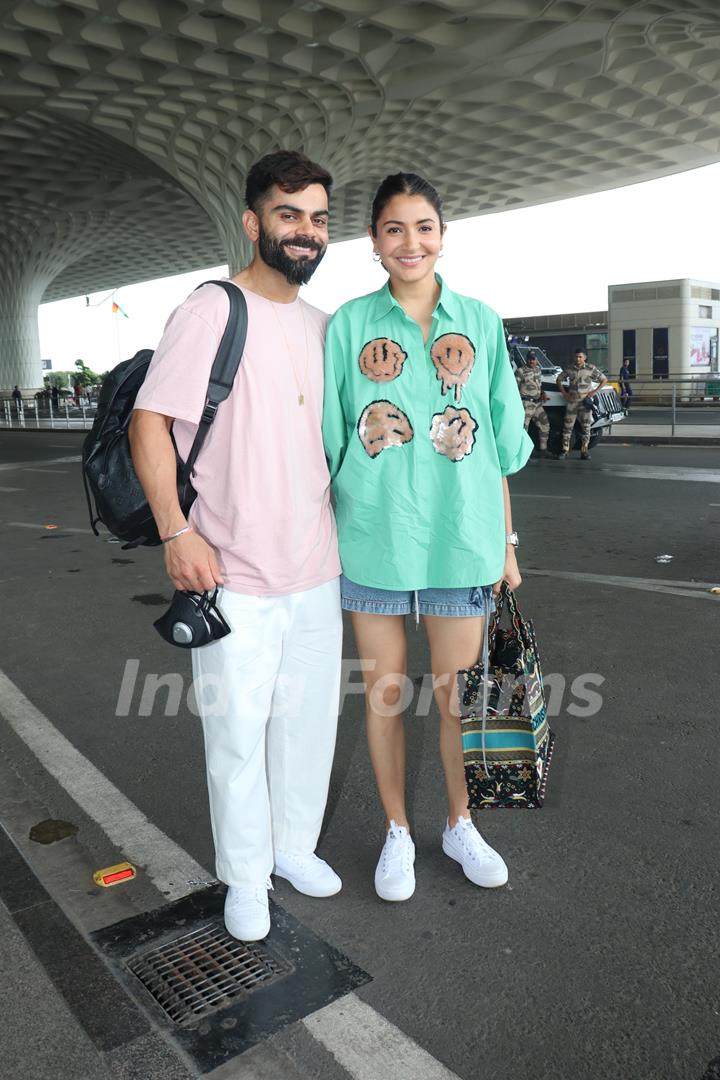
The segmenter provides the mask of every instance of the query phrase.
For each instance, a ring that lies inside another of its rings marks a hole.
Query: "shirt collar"
[[[385,317],[395,308],[401,307],[391,293],[388,281],[375,295],[375,300],[370,317],[374,320],[379,320]],[[458,302],[456,296],[446,285],[440,275],[436,274],[436,280],[440,287],[440,294],[435,310],[442,307],[446,315],[451,319],[456,319],[458,315]]]

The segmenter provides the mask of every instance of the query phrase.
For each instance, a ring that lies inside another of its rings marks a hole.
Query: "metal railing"
[[[658,409],[667,410],[669,414],[668,420],[673,437],[676,432],[679,410],[695,410],[699,408],[707,409],[714,414],[720,407],[720,373],[706,373],[693,376],[634,377],[628,380],[632,392],[627,404],[633,413],[647,409]],[[714,415],[710,422],[714,426],[720,426]],[[720,419],[720,411],[716,416]]]
[[[48,429],[85,430],[91,427],[95,419],[96,403],[82,397],[78,406],[73,400],[64,399],[54,406],[51,397],[45,400],[34,397],[23,398],[19,401],[11,397],[0,398],[0,429]]]

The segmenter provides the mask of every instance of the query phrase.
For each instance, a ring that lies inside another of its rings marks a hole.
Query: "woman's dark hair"
[[[442,201],[436,189],[425,179],[417,174],[400,172],[386,177],[379,186],[373,200],[371,214],[371,228],[373,235],[377,236],[377,223],[382,212],[391,199],[398,195],[407,195],[420,196],[426,199],[434,209],[437,215],[442,229],[443,223]]]
[[[300,152],[283,150],[266,155],[252,166],[247,176],[245,195],[247,207],[256,213],[267,193],[273,185],[277,185],[284,192],[293,193],[304,189],[312,184],[322,184],[329,196],[333,181],[329,172]]]

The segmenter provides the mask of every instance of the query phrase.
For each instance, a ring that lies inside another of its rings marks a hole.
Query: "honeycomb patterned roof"
[[[240,226],[246,169],[255,158],[277,147],[301,148],[334,172],[333,239],[347,239],[364,231],[371,195],[383,175],[401,168],[425,173],[443,192],[448,218],[498,211],[621,185],[716,161],[720,156],[720,26],[716,0],[505,0],[379,3],[374,0],[287,3],[281,0],[0,0],[0,245],[5,271],[28,268],[34,291],[47,300],[225,261],[237,268],[246,254]]]

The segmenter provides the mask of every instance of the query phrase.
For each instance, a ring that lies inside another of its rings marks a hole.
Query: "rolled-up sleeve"
[[[524,467],[533,449],[533,441],[524,429],[524,409],[508,353],[504,329],[501,319],[494,312],[489,314],[492,320],[487,329],[487,341],[490,382],[490,409],[496,447],[502,475],[507,476],[517,472]]]
[[[343,407],[342,398],[344,379],[345,348],[347,336],[342,329],[342,315],[332,317],[328,325],[325,346],[324,393],[322,431],[326,457],[332,482],[336,477],[343,462],[349,439],[348,425]]]

